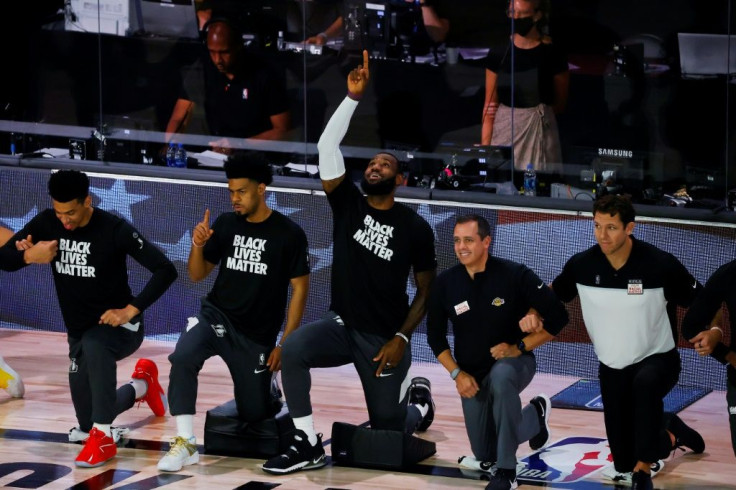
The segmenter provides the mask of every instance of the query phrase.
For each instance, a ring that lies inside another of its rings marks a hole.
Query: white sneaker
[[[476,459],[472,456],[462,456],[458,459],[458,463],[461,467],[478,471],[481,471],[489,474],[494,475],[497,467],[496,462],[491,462],[481,461]]]
[[[0,358],[0,387],[7,390],[11,397],[16,398],[22,398],[25,392],[25,388],[22,380],[18,373],[7,364],[1,356]]]
[[[198,463],[199,459],[199,454],[193,437],[188,440],[182,437],[177,436],[171,440],[169,452],[160,459],[157,466],[160,471],[168,471],[173,472],[181,470],[186,465],[192,465]]]
[[[82,442],[86,441],[89,436],[87,432],[82,431],[79,427],[73,427],[68,434],[68,438],[69,442]],[[118,443],[120,440],[125,438],[129,433],[131,429],[120,427],[111,427],[111,431],[112,437],[115,443]]]
[[[621,473],[615,470],[615,466],[612,464],[606,468],[600,473],[603,477],[615,483],[631,484],[633,475],[633,472],[629,472]],[[664,460],[659,460],[651,464],[651,477],[654,478],[664,467]]]

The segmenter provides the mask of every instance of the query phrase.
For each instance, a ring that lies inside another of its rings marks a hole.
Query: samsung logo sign
[[[633,151],[629,150],[618,149],[598,148],[598,155],[601,156],[614,157],[629,158],[633,158]]]

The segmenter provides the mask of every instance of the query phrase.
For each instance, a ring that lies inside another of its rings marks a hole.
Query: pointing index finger
[[[203,222],[209,229],[210,215],[210,210],[208,209],[206,209],[204,215]]]
[[[363,66],[362,68],[367,71],[368,69],[369,71],[369,55],[367,50],[363,50]]]

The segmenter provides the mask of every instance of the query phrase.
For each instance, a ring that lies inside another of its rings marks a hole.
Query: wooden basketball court
[[[77,469],[73,462],[81,446],[67,442],[67,433],[76,423],[67,385],[67,344],[65,334],[0,329],[0,353],[23,377],[26,387],[25,399],[13,399],[0,390],[0,487],[59,489],[150,489],[164,486],[173,489],[271,489],[398,489],[485,488],[481,473],[461,469],[457,463],[459,456],[471,454],[465,432],[459,398],[452,381],[442,367],[436,364],[413,365],[412,374],[431,379],[436,407],[435,421],[429,430],[419,436],[436,442],[437,454],[403,473],[329,465],[323,469],[277,477],[260,471],[261,460],[203,455],[198,465],[186,467],[180,473],[164,474],[157,471],[156,465],[175,433],[175,423],[172,417],[155,418],[146,405],[135,407],[117,418],[114,425],[131,428],[131,433],[113,461],[99,468]],[[731,446],[724,392],[712,392],[678,414],[681,418],[701,432],[706,442],[706,453],[698,455],[677,451],[665,461],[665,468],[654,480],[655,487],[661,489],[715,489],[736,488],[736,463]],[[358,425],[367,421],[362,390],[352,365],[340,368],[313,370],[312,395],[316,428],[330,439],[332,421],[341,421]],[[202,445],[205,411],[232,399],[232,384],[225,364],[215,357],[207,363],[200,377],[195,434]],[[602,412],[554,409],[551,413],[552,443],[570,441],[575,436],[605,439]],[[578,446],[572,444],[568,461],[547,459],[555,464],[581,469],[582,479],[568,483],[545,483],[520,477],[520,485],[575,489],[616,488],[602,480],[600,454],[580,453]],[[167,388],[169,365],[166,357],[173,349],[173,344],[146,340],[135,356],[119,363],[118,380],[126,382],[139,356],[152,359],[159,365],[161,385]],[[573,383],[577,379],[539,373],[522,395],[523,403],[542,391],[551,396]],[[528,456],[532,451],[525,444],[519,448],[518,459]]]

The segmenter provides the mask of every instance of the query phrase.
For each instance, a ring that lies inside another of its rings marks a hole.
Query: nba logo
[[[262,352],[259,356],[259,364],[260,366],[264,366],[266,362],[265,354],[263,353]]]
[[[523,458],[520,462],[525,466],[520,471],[517,467],[517,477],[522,480],[550,483],[570,483],[582,480],[609,465],[612,461],[607,439],[588,437],[568,437],[540,451]]]

